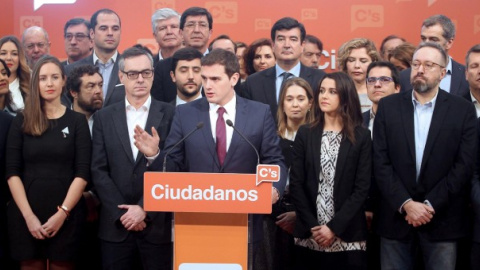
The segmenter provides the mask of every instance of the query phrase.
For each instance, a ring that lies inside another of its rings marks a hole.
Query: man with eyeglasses
[[[180,32],[183,37],[185,47],[197,49],[201,53],[205,55],[209,53],[208,44],[209,39],[212,33],[213,21],[212,15],[207,9],[199,7],[190,7],[182,13],[180,20]],[[172,80],[170,74],[172,63],[172,58],[170,57],[159,62],[155,67],[155,77],[152,89],[152,96],[161,101],[170,102],[176,98],[176,85]]]
[[[35,63],[43,56],[50,53],[50,43],[48,34],[45,29],[38,26],[33,26],[24,30],[22,37],[22,43],[24,47],[28,66],[33,70]]]
[[[85,58],[90,55],[93,47],[93,44],[89,36],[90,32],[90,23],[86,20],[82,18],[73,18],[66,22],[64,29],[64,41],[65,49],[68,59],[61,63],[65,66]]]
[[[93,126],[92,171],[92,180],[101,203],[99,233],[101,244],[103,269],[127,270],[132,269],[172,269],[171,217],[169,213],[157,212],[145,212],[143,208],[143,177],[148,165],[156,158],[163,149],[165,139],[169,131],[175,108],[169,104],[155,100],[151,97],[150,92],[153,80],[153,60],[151,55],[143,49],[133,47],[124,51],[118,60],[120,80],[125,87],[125,95],[122,101],[98,111]],[[153,140],[139,142],[139,137],[147,136]]]
[[[121,22],[120,18],[116,12],[110,9],[100,9],[93,14],[90,20],[91,27],[90,30],[90,37],[93,42],[93,53],[89,56],[78,61],[71,65],[66,66],[66,70],[67,76],[76,66],[87,64],[94,65],[98,67],[103,77],[104,82],[103,87],[103,93],[104,101],[103,106],[105,107],[123,100],[125,93],[122,87],[115,87],[120,84],[120,81],[118,75],[119,74],[117,57],[119,57],[118,47],[120,42],[121,34]]]
[[[451,20],[451,19],[443,15],[434,15],[424,20],[422,24],[421,31],[421,42],[433,42],[439,44],[444,49],[447,54],[452,47],[454,42],[456,31],[455,26]],[[440,84],[441,89],[452,94],[462,96],[468,93],[469,89],[468,83],[465,78],[465,66],[453,60],[449,55],[445,66],[446,70],[446,74],[443,78]],[[401,92],[410,90],[412,87],[410,80],[410,76],[412,69],[410,68],[403,70],[400,74]]]
[[[411,83],[413,90],[382,98],[379,102],[373,128],[374,176],[381,194],[378,204],[376,232],[381,236],[381,261],[382,269],[413,269],[417,250],[421,253],[426,269],[455,270],[459,240],[469,233],[468,209],[469,199],[469,182],[473,174],[477,146],[476,113],[473,104],[461,97],[447,93],[441,89],[440,84],[446,73],[447,54],[438,43],[427,42],[419,45],[414,54],[412,62]]]

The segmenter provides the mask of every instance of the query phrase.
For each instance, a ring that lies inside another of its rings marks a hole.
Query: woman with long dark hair
[[[11,93],[9,90],[9,78],[11,75],[11,73],[6,63],[1,58],[0,60],[0,110],[8,113],[14,116],[16,115],[17,108],[16,107],[13,103],[13,101]]]
[[[12,258],[20,262],[21,269],[73,269],[73,262],[81,236],[83,224],[86,218],[86,211],[82,193],[90,177],[91,143],[89,129],[84,115],[73,111],[61,104],[60,98],[64,89],[66,78],[62,64],[54,57],[44,56],[35,65],[31,82],[31,91],[27,98],[24,111],[15,117],[8,135],[7,148],[6,176],[13,199],[7,208],[9,240]]]
[[[249,46],[244,54],[244,63],[247,76],[274,66],[275,64],[275,57],[273,53],[273,46],[271,40],[262,38],[252,42]]]
[[[9,87],[15,107],[20,110],[24,108],[24,103],[30,87],[30,69],[28,66],[23,47],[18,39],[14,36],[5,36],[0,39],[0,59],[4,60],[10,70],[11,74],[9,78]]]
[[[314,111],[316,119],[312,124],[300,127],[295,138],[293,153],[293,161],[290,173],[290,191],[296,214],[296,220],[294,232],[295,240],[295,269],[366,269],[366,249],[367,227],[364,211],[364,204],[368,194],[371,176],[371,141],[370,132],[362,126],[362,118],[358,95],[353,80],[342,71],[324,75],[314,99]]]

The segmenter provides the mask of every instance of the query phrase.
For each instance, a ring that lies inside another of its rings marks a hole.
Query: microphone
[[[235,127],[230,119],[227,119],[226,122],[227,125],[231,127],[253,148],[257,156],[257,165],[260,164],[260,159],[259,154],[256,148],[241,132],[237,129]]]
[[[204,124],[203,122],[199,122],[194,129],[185,136],[180,140],[165,154],[163,162],[163,172],[166,172],[166,161],[167,157],[178,145],[184,141],[195,132],[200,129],[203,128]]]

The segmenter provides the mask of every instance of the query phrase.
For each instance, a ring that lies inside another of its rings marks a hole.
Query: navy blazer
[[[462,96],[469,92],[469,85],[466,79],[465,74],[465,66],[459,63],[452,59],[452,69],[451,80],[450,93],[456,95]],[[408,68],[400,72],[400,83],[401,87],[400,92],[404,92],[413,89],[410,81],[411,69],[412,68]]]
[[[143,208],[143,179],[144,173],[147,169],[147,160],[140,151],[135,160],[132,153],[126,118],[125,101],[123,101],[98,111],[95,115],[93,130],[92,164],[91,169],[93,182],[101,202],[101,208],[99,222],[99,237],[105,241],[116,242],[124,241],[130,232],[125,229],[119,220],[126,211],[117,207],[121,204],[139,205]],[[147,227],[140,233],[152,243],[169,243],[171,239],[171,217],[169,213],[159,212],[148,212]],[[161,139],[166,138],[170,128],[174,110],[172,105],[152,99],[145,128],[146,132],[151,133],[151,126],[155,127]],[[158,147],[163,150],[163,139]]]
[[[103,107],[106,107],[110,105],[121,101],[125,99],[125,92],[120,91],[116,91],[115,86],[121,83],[118,75],[119,71],[118,64],[118,59],[120,56],[120,52],[117,57],[117,61],[115,61],[110,78],[107,90],[107,94],[104,98]],[[67,75],[68,76],[73,69],[78,66],[87,64],[94,65],[96,64],[93,61],[93,52],[91,55],[76,62],[69,65],[65,66],[65,70]],[[65,104],[65,99],[62,98],[63,103],[68,107],[70,107],[69,104]],[[69,93],[65,94],[70,97]]]
[[[355,145],[343,135],[338,155],[334,179],[334,189],[333,193],[335,214],[333,218],[326,224],[338,237],[347,242],[366,240],[367,236],[367,226],[364,210],[365,202],[368,196],[371,179],[371,135],[368,129],[358,126],[355,130]],[[307,238],[311,236],[311,228],[319,225],[317,215],[317,198],[319,185],[321,146],[323,127],[317,126],[312,128],[308,125],[304,125],[298,130],[294,144],[293,162],[290,173],[290,186],[291,198],[296,210],[297,216],[294,232],[294,236],[301,238]]]
[[[247,77],[246,81],[242,85],[241,95],[245,98],[261,102],[269,105],[273,117],[277,122],[277,111],[278,107],[276,93],[276,78],[277,78],[275,66],[267,69],[253,74]],[[316,92],[320,81],[325,74],[322,70],[310,68],[301,64],[299,77],[305,79],[310,85],[315,94]]]
[[[377,232],[383,237],[394,239],[405,239],[411,237],[414,231],[422,233],[424,237],[430,240],[451,240],[466,236],[468,232],[467,208],[469,196],[468,185],[473,173],[477,147],[476,120],[476,113],[473,104],[458,96],[439,90],[428,134],[418,179],[416,180],[415,140],[414,129],[414,110],[412,100],[412,91],[405,92],[385,97],[380,100],[375,120],[373,133],[374,163],[374,175],[381,193],[377,216],[378,224]],[[429,201],[435,210],[434,218],[428,223],[417,228],[410,226],[399,211],[402,204],[410,198],[418,202]]]
[[[172,149],[171,154],[167,157],[168,163],[168,171],[219,173],[245,173],[252,174],[256,173],[257,155],[252,148],[237,132],[233,132],[231,143],[226,155],[223,166],[220,165],[216,152],[216,147],[211,129],[209,111],[209,103],[205,97],[176,107],[175,115],[173,119],[171,131],[166,140],[164,154]],[[241,98],[236,96],[236,109],[235,126],[252,143],[259,153],[260,157],[260,164],[275,164],[281,167],[281,180],[272,185],[283,195],[286,181],[286,170],[274,122],[267,105]],[[182,143],[172,150],[174,144],[195,128],[200,121],[204,123],[203,128],[197,131]],[[261,220],[258,215],[254,222],[254,226],[260,226],[258,231],[254,229],[253,242],[262,240],[261,227]],[[150,167],[154,169],[161,170],[163,158],[157,159]]]

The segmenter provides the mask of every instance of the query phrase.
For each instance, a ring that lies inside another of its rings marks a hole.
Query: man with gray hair
[[[456,31],[455,26],[451,20],[451,19],[443,15],[434,15],[424,20],[422,24],[421,31],[421,42],[433,42],[438,44],[448,53],[452,46],[455,38]],[[449,93],[462,96],[468,93],[469,89],[468,83],[465,78],[465,66],[453,60],[451,56],[448,56],[447,62],[445,67],[447,72],[440,84],[440,88]],[[403,70],[400,74],[401,92],[411,90],[410,78],[411,68]]]
[[[154,55],[154,66],[159,61],[172,56],[176,51],[182,47],[183,38],[180,32],[180,15],[175,10],[168,8],[163,8],[155,11],[151,18],[153,34],[159,46],[159,50],[158,55]]]
[[[22,37],[22,43],[24,47],[25,51],[25,55],[29,66],[32,71],[36,62],[43,56],[50,53],[50,43],[48,34],[44,28],[37,26],[33,26],[24,30]]]

